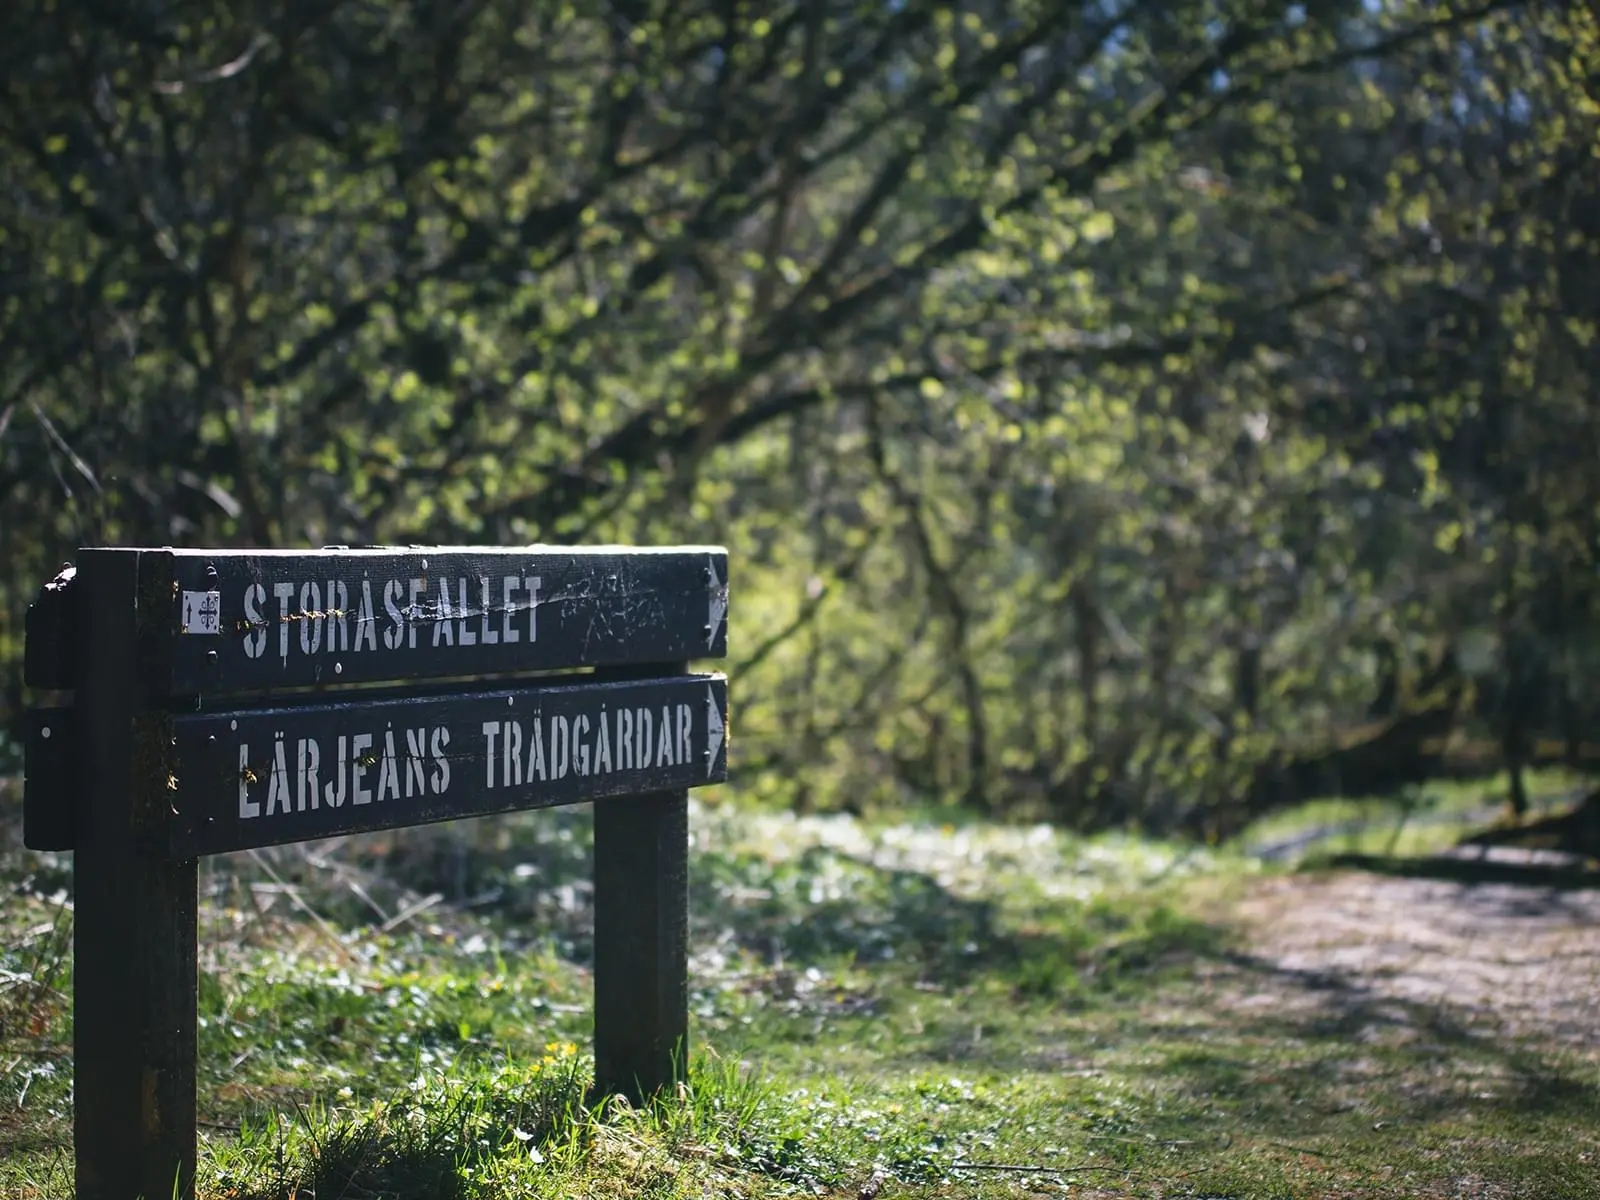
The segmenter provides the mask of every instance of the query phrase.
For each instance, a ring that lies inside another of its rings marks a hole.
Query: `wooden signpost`
[[[723,676],[688,673],[689,661],[726,655],[727,555],[721,548],[336,549],[308,552],[89,549],[42,590],[29,615],[25,668],[29,687],[72,694],[69,702],[35,709],[26,748],[25,843],[36,849],[74,850],[75,1141],[79,1200],[192,1198],[196,1155],[196,860],[199,855],[595,800],[595,1049],[597,1090],[639,1099],[680,1078],[686,1050],[687,788],[727,778],[727,691]]]

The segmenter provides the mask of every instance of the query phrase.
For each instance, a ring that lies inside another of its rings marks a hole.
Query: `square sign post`
[[[722,548],[529,547],[267,552],[89,549],[42,590],[29,615],[25,671],[29,687],[72,693],[69,703],[34,710],[26,750],[25,843],[35,849],[74,850],[75,1141],[79,1200],[192,1199],[196,1157],[196,860],[202,855],[556,805],[596,802],[596,1091],[641,1100],[682,1078],[687,1050],[687,789],[727,779],[727,690],[723,675],[689,673],[689,661],[726,655],[727,558]]]

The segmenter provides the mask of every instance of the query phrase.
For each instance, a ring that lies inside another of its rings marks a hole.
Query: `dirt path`
[[[1232,914],[1244,931],[1251,956],[1306,984],[1305,999],[1331,987],[1359,992],[1370,1002],[1424,1005],[1449,1013],[1464,1025],[1511,1038],[1532,1037],[1590,1058],[1600,1058],[1600,891],[1386,876],[1353,870],[1262,879]],[[1242,999],[1244,1004],[1284,1004],[1283,989]]]

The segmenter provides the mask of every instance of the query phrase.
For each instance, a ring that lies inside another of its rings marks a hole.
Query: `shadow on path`
[[[1600,889],[1600,869],[1586,856],[1555,852],[1490,850],[1486,847],[1473,847],[1426,857],[1409,857],[1346,853],[1319,858],[1305,864],[1308,868],[1325,867],[1353,869],[1386,876],[1443,880],[1466,884],[1508,884],[1533,888],[1564,890]]]

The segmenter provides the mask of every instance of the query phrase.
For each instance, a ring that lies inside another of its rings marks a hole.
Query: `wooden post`
[[[722,675],[690,675],[686,658],[726,654],[726,551],[713,547],[576,549],[269,552],[91,549],[45,589],[29,618],[26,675],[30,687],[76,691],[72,707],[39,707],[28,741],[27,844],[74,850],[75,1135],[78,1200],[192,1200],[196,1191],[197,855],[464,817],[596,800],[596,1070],[598,1091],[641,1102],[687,1076],[687,789],[727,779],[727,689]],[[341,685],[499,675],[509,681],[377,697]],[[262,698],[311,685],[331,686],[332,696],[288,695],[266,708]],[[547,676],[587,666],[594,675]]]
[[[143,706],[137,676],[140,553],[133,550],[84,550],[79,557],[77,702],[81,748],[75,817],[74,1031],[76,1184],[78,1200],[193,1200],[196,1160],[196,862],[166,861],[140,850],[134,810],[139,793],[134,726]]]
[[[595,945],[595,1033],[596,1091],[599,1096],[618,1094],[637,1104],[687,1077],[688,792],[671,790],[597,800],[594,811]],[[686,663],[657,674],[686,674]]]

